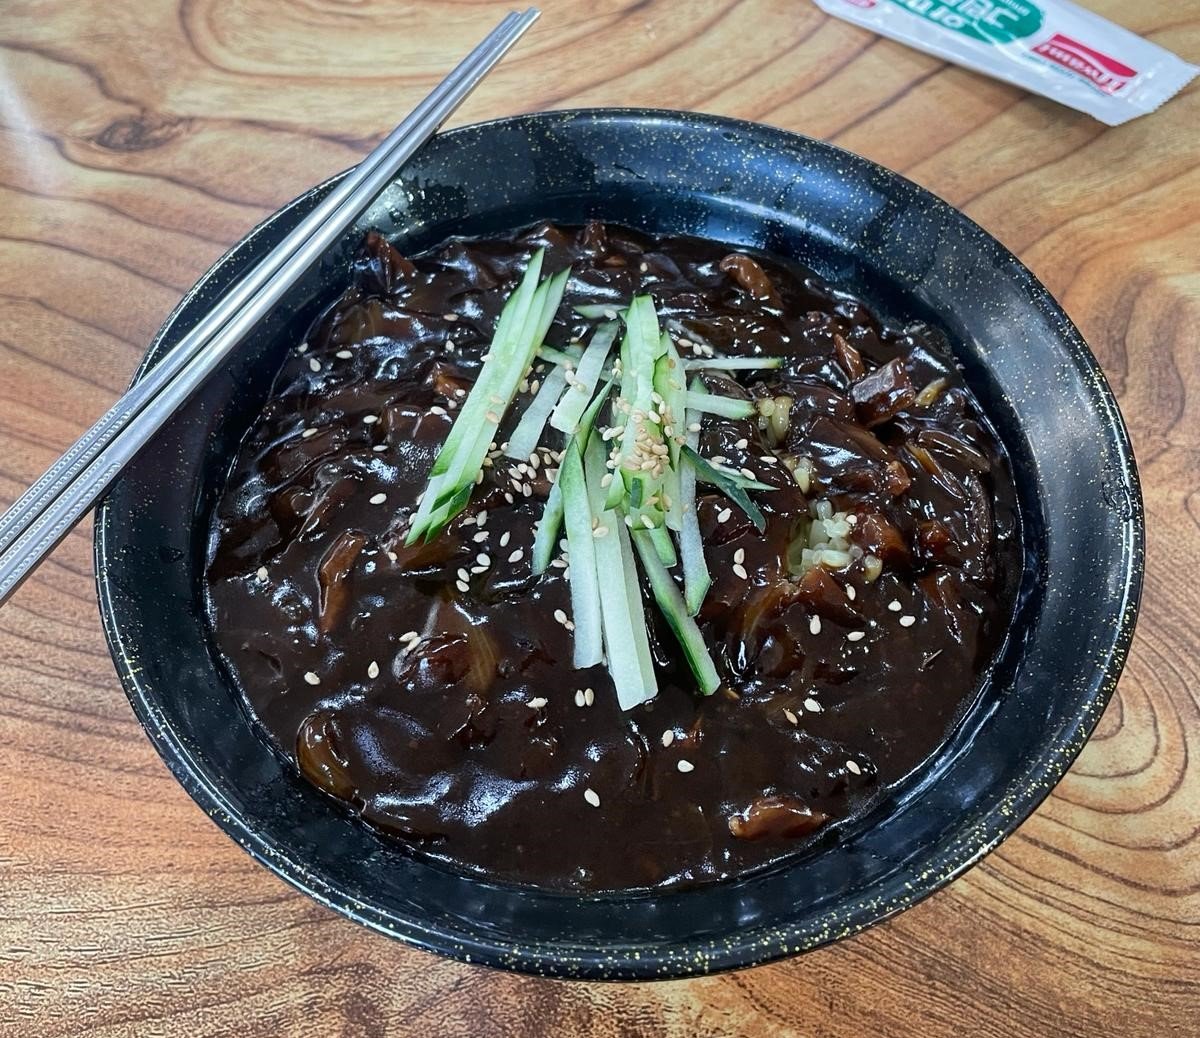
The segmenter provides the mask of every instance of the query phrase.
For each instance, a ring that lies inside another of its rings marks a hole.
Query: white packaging
[[[1066,0],[814,0],[819,7],[830,14],[956,64],[985,73],[1084,112],[1109,125],[1117,125],[1157,108],[1186,85],[1200,70],[1170,52]]]

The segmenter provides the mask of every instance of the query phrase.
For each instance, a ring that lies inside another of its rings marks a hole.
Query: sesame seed
[[[476,564],[486,569],[491,563],[490,557],[485,553],[479,553],[476,557]]]
[[[482,528],[485,525],[488,514],[486,510],[480,510],[476,516],[476,525]]]
[[[748,447],[748,438],[741,438],[734,443],[735,448],[743,450]]]
[[[809,627],[811,635],[816,635],[820,634],[822,627],[820,617],[816,615],[814,615],[810,618]]]
[[[520,562],[524,555],[523,550],[517,549],[508,556],[508,563],[515,563]]]
[[[577,690],[574,697],[576,706],[582,708],[585,706],[585,700],[583,690]]]
[[[398,555],[394,551],[388,550],[386,554],[390,561],[394,563],[398,561]]]
[[[490,535],[490,531],[486,530],[482,530],[473,535],[473,541],[476,543],[481,543],[487,540]]]
[[[749,578],[746,569],[741,564],[735,564],[732,568],[735,575],[744,580]]]
[[[318,430],[310,427],[303,430],[301,435],[304,440],[316,434]]]
[[[733,558],[734,562],[738,564],[744,563],[745,557],[745,550],[739,547],[735,552]]]
[[[376,505],[382,504],[386,501],[387,497],[385,493],[381,492],[374,495],[369,499],[369,504]]]
[[[399,640],[403,643],[413,643],[419,640],[420,636],[417,631],[413,630],[401,635]]]
[[[373,679],[377,678],[381,672],[378,664],[376,661],[372,661],[368,666],[367,673],[368,678]]]
[[[309,343],[303,343],[297,348],[296,352],[299,354],[303,354],[307,351],[309,347]]]
[[[548,701],[545,697],[534,697],[528,701],[526,705],[530,708],[537,710],[547,707]]]
[[[605,525],[597,525],[592,532],[592,536],[596,539],[600,539],[608,535],[609,531],[609,527]]]
[[[819,702],[813,698],[811,697],[805,699],[803,705],[805,710],[816,713],[821,712],[822,708]]]
[[[309,367],[312,372],[317,373],[321,371],[321,363],[315,358],[310,358],[309,363]]]
[[[379,421],[379,417],[376,415],[365,415],[362,420],[363,424],[370,425],[375,423]]]
[[[499,425],[500,421],[499,416],[495,414],[495,412],[489,410],[485,416],[487,421],[495,425]]]
[[[378,453],[383,452],[387,450],[387,444],[377,444],[372,447],[372,451]]]
[[[861,775],[861,768],[854,760],[847,760],[845,766],[850,772],[856,775]]]
[[[643,273],[647,272],[649,268],[648,264],[646,262],[642,262],[639,266],[639,271]]]
[[[449,322],[454,322],[460,319],[458,313],[448,312],[443,315],[443,319]]]
[[[456,573],[457,578],[464,581],[468,579],[468,574],[465,568],[460,567]]]
[[[595,698],[595,694],[592,688],[588,687],[583,690],[584,701],[586,706],[590,707],[594,704]]]
[[[717,522],[722,524],[728,521],[732,514],[731,508],[724,508],[717,514]]]
[[[740,469],[740,473],[748,479],[756,479],[756,475],[754,471],[748,468],[744,467]]]
[[[469,584],[464,580],[460,579],[456,581],[456,586],[459,591],[466,594],[469,590]]]
[[[687,428],[689,432],[696,433],[701,432],[701,424],[698,422],[694,422],[689,424]]]
[[[897,600],[893,600],[888,603],[887,607],[890,611],[897,612],[901,611],[902,607],[901,603]]]
[[[675,735],[673,730],[665,730],[662,734],[660,741],[662,746],[665,748],[670,746],[674,740]]]
[[[503,495],[505,502],[510,505],[514,503],[514,499],[513,495],[509,491],[505,491]]]
[[[336,352],[335,357],[339,359],[350,359],[353,355],[351,351],[343,349]]]
[[[899,618],[899,622],[901,626],[906,628],[914,625],[916,621],[915,617],[908,615],[904,615]]]
[[[260,566],[256,571],[256,576],[259,581],[266,582],[269,576],[267,568],[264,566]]]
[[[556,609],[553,614],[554,619],[561,624],[566,624],[568,617],[562,609]]]
[[[307,684],[315,686],[320,684],[320,678],[315,672],[309,671],[302,676]]]
[[[445,416],[447,413],[446,409],[438,405],[432,405],[429,410],[432,415]]]
[[[861,631],[852,631],[847,634],[847,639],[852,642],[857,642],[861,640],[865,637],[865,633]]]
[[[678,771],[682,773],[691,773],[694,769],[694,765],[685,759],[678,760],[677,767]]]
[[[852,601],[856,599],[856,588],[852,585],[846,585],[845,591],[847,598]]]
[[[654,524],[651,518],[647,515],[641,515],[641,521],[644,527],[648,529],[654,529]]]
[[[598,794],[588,787],[584,791],[583,795],[588,804],[595,808],[599,808],[600,804],[600,799]]]

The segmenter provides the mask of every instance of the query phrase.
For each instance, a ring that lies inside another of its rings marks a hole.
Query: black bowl
[[[1142,571],[1143,515],[1134,461],[1117,406],[1092,355],[1063,311],[1017,258],[959,212],[897,174],[829,145],[763,126],[698,115],[643,109],[542,113],[458,129],[435,138],[324,262],[290,292],[288,299],[118,481],[99,508],[95,546],[99,597],[111,650],[136,714],[177,779],[220,826],[266,866],[319,901],[380,932],[467,961],[563,977],[644,978],[688,975],[764,962],[849,935],[927,896],[977,861],[1017,827],[1054,786],[1088,738],[1114,688],[1132,636]],[[797,258],[895,317],[920,317],[941,326],[1011,455],[1018,483],[1028,563],[1014,624],[975,707],[934,761],[861,826],[784,867],[687,892],[576,897],[484,882],[430,863],[379,837],[289,770],[251,728],[216,658],[202,610],[201,577],[208,520],[233,452],[262,404],[286,349],[346,283],[348,257],[366,228],[378,227],[412,253],[454,234],[481,235],[544,219],[576,223],[593,216],[654,231],[700,235]],[[159,332],[142,370],[162,356],[246,267],[274,245],[329,188],[332,181],[311,190],[254,230],[203,277]]]

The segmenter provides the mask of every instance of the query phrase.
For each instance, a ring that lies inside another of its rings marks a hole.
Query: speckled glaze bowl
[[[652,978],[689,975],[768,962],[854,933],[924,898],[975,863],[1017,827],[1054,786],[1088,738],[1117,681],[1133,630],[1142,569],[1143,517],[1134,461],[1117,406],[1096,362],[1064,312],[1018,260],[964,215],[892,172],[834,147],[772,128],[700,115],[644,110],[595,110],[530,115],[454,130],[432,141],[353,229],[111,489],[99,510],[94,546],[100,602],[111,651],[132,706],[170,769],[212,819],[267,867],[324,904],[381,933],[466,961],[561,977]],[[576,223],[593,216],[654,231],[701,235],[797,258],[897,318],[919,317],[941,325],[1012,457],[1019,489],[1027,563],[1015,622],[973,708],[936,759],[866,820],[785,866],[709,887],[672,893],[575,897],[489,883],[453,873],[377,836],[292,772],[251,728],[216,658],[202,609],[200,584],[209,517],[231,457],[263,401],[287,347],[301,337],[313,315],[343,290],[349,254],[369,226],[381,229],[410,253],[452,236],[494,232],[544,219]],[[311,190],[254,230],[205,275],[167,322],[148,353],[143,372],[185,333],[244,268],[270,248],[329,188],[332,181]]]

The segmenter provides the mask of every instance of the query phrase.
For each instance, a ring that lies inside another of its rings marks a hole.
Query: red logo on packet
[[[1090,81],[1096,88],[1107,94],[1115,94],[1127,85],[1130,80],[1138,74],[1136,70],[1100,52],[1059,33],[1055,33],[1052,37],[1036,46],[1034,52]]]
[[[843,0],[850,5],[864,9],[868,9],[873,8],[876,4],[877,0]]]

